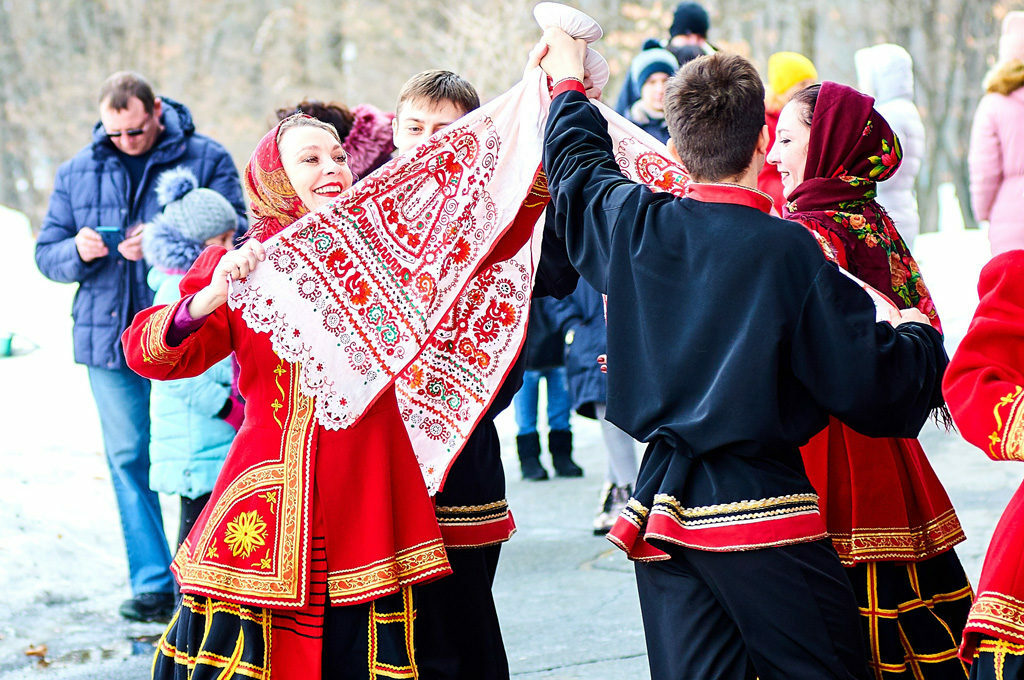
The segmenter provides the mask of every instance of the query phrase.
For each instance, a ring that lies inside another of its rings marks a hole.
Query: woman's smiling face
[[[767,162],[776,166],[781,176],[784,196],[788,198],[794,189],[803,182],[808,150],[810,128],[803,120],[807,106],[798,102],[790,102],[781,111],[777,125],[775,141],[767,157]]]
[[[285,129],[278,143],[282,164],[297,196],[310,211],[315,211],[331,202],[351,186],[353,178],[347,163],[347,155],[338,140],[326,130],[313,126],[301,125]]]

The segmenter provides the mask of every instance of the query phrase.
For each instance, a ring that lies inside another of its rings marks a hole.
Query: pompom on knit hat
[[[695,2],[681,2],[675,7],[672,23],[670,29],[670,37],[695,34],[706,38],[710,24],[708,12],[699,4]]]
[[[769,57],[767,73],[769,89],[775,94],[782,95],[795,85],[805,80],[818,81],[818,74],[814,65],[807,57],[795,52],[776,52]]]
[[[213,237],[235,229],[237,222],[237,214],[229,202],[216,191],[199,186],[198,180],[188,167],[179,167],[163,172],[157,180],[156,191],[158,202],[163,208],[160,219],[177,229],[184,237],[201,243]]]
[[[647,80],[653,73],[664,73],[671,77],[678,70],[679,66],[677,59],[670,51],[660,47],[656,41],[649,41],[644,44],[644,48],[633,60],[630,65],[629,76],[638,94]]]
[[[163,172],[158,178],[155,190],[158,202],[164,208],[143,231],[142,247],[144,257],[150,264],[173,270],[186,270],[202,251],[208,239],[236,229],[238,222],[238,216],[231,204],[216,191],[200,186],[194,173],[188,167],[178,167]]]
[[[1003,19],[999,45],[999,52],[998,56],[999,62],[1005,62],[1013,60],[1024,60],[1024,11],[1011,11]]]

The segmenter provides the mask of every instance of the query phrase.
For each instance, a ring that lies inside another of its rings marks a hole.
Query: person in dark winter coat
[[[541,448],[537,422],[539,383],[543,377],[546,387],[548,446],[556,476],[564,477],[581,477],[584,471],[572,460],[572,433],[570,427],[570,403],[564,361],[564,348],[563,337],[550,309],[550,301],[538,298],[531,302],[529,323],[523,352],[525,356],[525,369],[522,386],[515,396],[513,402],[518,429],[517,446],[523,479],[538,481],[548,479],[548,474],[539,461]]]
[[[600,510],[594,521],[594,533],[600,536],[609,532],[631,495],[638,470],[634,439],[605,419],[607,399],[607,378],[596,358],[607,353],[607,334],[602,296],[582,278],[571,295],[561,300],[554,300],[549,303],[557,324],[565,339],[565,356],[566,374],[573,407],[582,416],[599,420],[608,457],[606,480],[601,493]]]
[[[644,50],[633,59],[629,72],[629,77],[640,96],[629,108],[626,118],[663,143],[667,142],[669,137],[668,128],[665,120],[663,102],[666,83],[679,67],[676,57],[670,52],[660,47],[656,41],[650,41],[644,45]]]
[[[218,142],[197,133],[188,108],[167,98],[156,98],[150,85],[139,75],[122,71],[109,77],[100,91],[100,121],[94,126],[91,143],[58,169],[50,202],[36,245],[35,256],[40,272],[54,281],[79,284],[72,309],[75,362],[86,364],[103,431],[104,445],[122,521],[133,597],[121,605],[121,615],[134,620],[153,620],[167,617],[173,609],[173,580],[168,568],[170,557],[156,493],[149,490],[149,383],[127,368],[119,338],[136,313],[152,304],[153,291],[147,286],[147,267],[142,260],[140,226],[161,210],[153,188],[160,171],[181,165],[191,168],[201,185],[222,194],[235,209],[239,233],[247,224],[238,173],[229,154]]]
[[[675,8],[671,25],[669,29],[669,40],[664,47],[676,57],[679,67],[697,56],[714,53],[716,49],[707,40],[710,23],[708,12],[697,2],[681,2]],[[640,86],[636,84],[632,78],[627,76],[614,108],[619,114],[626,116],[635,102],[641,98]],[[660,46],[657,40],[649,39],[641,50],[647,50],[650,45]]]
[[[244,403],[238,395],[233,360],[229,356],[196,377],[154,382],[151,389],[150,488],[157,492],[179,496],[181,509],[177,545],[181,545],[205,506],[235,435],[243,420]],[[154,304],[172,304],[180,298],[179,283],[206,246],[217,245],[230,249],[233,244],[237,223],[234,207],[217,192],[199,186],[195,176],[188,168],[178,167],[161,173],[155,190],[163,209],[143,231],[142,249],[145,260],[151,267],[148,279],[154,294]]]

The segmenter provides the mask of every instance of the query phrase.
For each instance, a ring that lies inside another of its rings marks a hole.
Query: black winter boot
[[[548,439],[549,449],[556,475],[560,477],[583,477],[584,471],[572,459],[572,431],[550,430]]]
[[[518,435],[516,439],[517,449],[521,466],[523,480],[538,481],[547,480],[549,477],[548,472],[544,469],[539,460],[541,450],[539,434],[535,432],[524,435]]]

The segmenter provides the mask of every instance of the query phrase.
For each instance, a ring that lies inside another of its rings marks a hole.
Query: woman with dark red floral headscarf
[[[235,252],[216,247],[205,250],[181,283],[182,302],[142,311],[123,338],[130,367],[155,380],[195,373],[234,350],[241,367],[239,387],[246,401],[246,415],[207,505],[172,563],[184,597],[158,647],[152,677],[184,680],[201,674],[236,680],[253,677],[283,679],[393,677],[417,677],[413,640],[415,586],[451,573],[432,504],[391,386],[366,410],[359,421],[345,429],[326,429],[314,418],[314,401],[300,390],[300,365],[280,359],[266,333],[257,333],[226,303],[229,279],[244,279],[266,256],[261,242],[347,191],[353,178],[335,128],[300,113],[279,123],[258,143],[244,175],[255,220],[246,243]]]
[[[972,589],[952,547],[965,538],[948,497],[916,439],[866,438],[835,419],[801,450],[809,478],[817,490],[828,532],[857,594],[875,678],[966,678],[966,671],[956,652],[972,598]],[[940,329],[938,317],[918,266],[884,209],[875,201],[876,183],[893,175],[901,160],[900,141],[873,107],[873,99],[843,85],[827,82],[799,91],[782,111],[768,162],[779,168],[786,200],[782,216],[798,221],[816,234],[827,257],[886,296],[898,308],[916,307]]]

